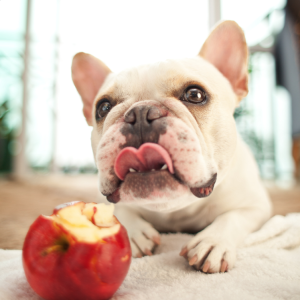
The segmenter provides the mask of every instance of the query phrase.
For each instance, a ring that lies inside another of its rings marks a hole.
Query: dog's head
[[[171,210],[190,203],[200,197],[209,196],[212,192],[216,181],[221,182],[229,167],[235,152],[237,136],[233,113],[238,103],[247,93],[247,47],[243,32],[235,22],[226,21],[216,27],[205,42],[198,56],[193,58],[177,60],[169,60],[155,64],[142,66],[115,74],[97,58],[85,53],[79,53],[73,58],[72,73],[74,83],[83,100],[83,112],[89,125],[93,126],[92,137],[92,145],[96,164],[99,171],[100,191],[112,202],[129,202],[144,205],[151,209]]]

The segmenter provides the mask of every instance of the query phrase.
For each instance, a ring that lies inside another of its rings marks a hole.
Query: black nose
[[[131,146],[137,148],[142,144],[147,142],[154,143],[158,143],[159,135],[165,132],[166,126],[166,122],[163,121],[163,117],[165,117],[167,113],[165,110],[154,106],[140,105],[141,106],[136,106],[125,113],[124,119],[125,123],[122,132],[126,137],[127,142],[125,146]]]
[[[134,125],[135,123],[144,124],[149,124],[153,121],[162,117],[163,117],[163,112],[162,114],[161,110],[154,106],[146,106],[142,105],[144,106],[138,106],[133,108],[125,114],[125,122]]]

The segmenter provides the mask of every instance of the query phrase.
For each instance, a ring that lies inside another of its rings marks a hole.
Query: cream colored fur
[[[246,56],[243,33],[234,22],[224,22],[214,30],[197,57],[178,60],[170,60],[125,71],[114,75],[107,67],[103,72],[103,62],[99,63],[92,57],[82,53],[74,57],[73,65],[73,80],[84,101],[84,112],[89,124],[93,126],[92,137],[92,146],[99,173],[99,187],[101,191],[111,188],[111,175],[101,170],[107,163],[107,169],[116,155],[112,146],[102,147],[112,135],[116,138],[115,145],[124,143],[124,137],[118,133],[122,124],[122,119],[127,111],[135,106],[153,102],[166,108],[174,120],[177,128],[186,128],[188,135],[195,138],[200,153],[189,171],[193,175],[189,180],[190,187],[201,180],[206,182],[211,174],[218,173],[216,185],[211,195],[205,198],[196,198],[185,185],[174,192],[168,192],[157,200],[134,198],[134,194],[122,194],[121,201],[116,204],[116,216],[127,229],[131,243],[133,256],[151,255],[155,246],[159,241],[159,232],[192,232],[196,234],[188,244],[184,245],[181,253],[196,269],[200,269],[204,272],[216,272],[229,270],[234,266],[236,249],[248,234],[260,228],[265,221],[270,217],[271,207],[268,196],[261,182],[254,158],[248,148],[238,135],[233,116],[234,111],[240,100],[247,92]],[[209,106],[205,107],[189,106],[169,95],[171,91],[190,81],[198,82],[209,92],[211,99]],[[232,42],[238,53],[239,60],[234,59],[234,52],[228,66],[221,58],[206,54],[219,39],[219,34],[231,36],[231,31],[238,37]],[[94,117],[96,100],[107,94],[123,100],[111,109],[102,124],[97,123]],[[91,99],[84,91],[89,89],[88,83],[82,83],[87,77],[89,68],[99,69],[99,78],[106,77],[104,83],[99,84],[99,92]],[[171,147],[160,137],[159,144],[168,151],[172,151]],[[103,159],[104,154],[109,152],[108,159]]]

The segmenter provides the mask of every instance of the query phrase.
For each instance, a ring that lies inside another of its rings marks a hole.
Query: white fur
[[[134,244],[133,249],[133,255],[145,254],[142,249],[149,249],[149,238],[145,237],[144,232],[147,220],[157,231],[188,231],[196,232],[202,230],[186,245],[188,252],[187,256],[189,260],[197,253],[198,259],[194,266],[200,269],[199,261],[211,250],[207,259],[211,264],[209,272],[219,272],[222,260],[227,260],[229,270],[233,267],[235,259],[235,249],[248,233],[258,229],[270,216],[271,206],[267,195],[260,181],[256,164],[248,148],[238,136],[232,115],[236,104],[236,99],[227,81],[216,69],[201,58],[196,58],[179,62],[169,61],[156,66],[143,67],[138,76],[139,69],[134,71],[134,75],[129,72],[128,77],[132,76],[138,84],[130,85],[127,79],[122,85],[120,78],[116,74],[116,81],[119,87],[129,86],[128,96],[134,99],[135,95],[139,95],[139,100],[135,99],[134,104],[145,99],[156,99],[168,108],[185,123],[187,127],[198,140],[202,154],[197,157],[201,162],[201,171],[198,175],[202,178],[201,172],[208,174],[217,167],[218,179],[213,193],[207,198],[198,199],[188,191],[173,197],[162,197],[152,204],[146,203],[141,199],[137,199],[128,205],[120,203],[116,205],[116,215],[125,226]],[[214,106],[212,112],[206,112],[202,120],[197,120],[198,124],[188,110],[180,103],[162,98],[156,98],[158,94],[163,95],[162,91],[154,88],[159,82],[164,81],[163,76],[169,77],[174,74],[172,68],[179,64],[185,67],[178,70],[187,78],[195,78],[210,90],[214,91]],[[111,111],[105,122],[111,124],[115,123],[125,111],[117,106],[118,112]],[[139,221],[143,223],[142,228],[133,220],[132,215],[128,216],[129,207],[135,208],[132,212]],[[217,133],[211,134],[219,123],[222,127]],[[162,136],[160,142],[167,149],[171,147],[164,143]],[[105,94],[105,88],[100,90],[100,94]],[[192,173],[197,177],[196,168]],[[104,128],[110,128],[104,123]],[[150,73],[145,74],[147,68]],[[195,71],[194,77],[190,75]],[[122,74],[123,79],[128,78]],[[145,238],[132,238],[139,236]],[[195,72],[200,70],[204,72]]]
[[[250,232],[257,230],[270,217],[271,209],[269,198],[260,180],[255,161],[249,149],[238,135],[233,116],[239,97],[234,91],[228,79],[210,63],[201,57],[168,61],[124,71],[118,74],[109,74],[95,98],[112,93],[115,98],[124,100],[112,108],[101,127],[93,117],[92,145],[99,173],[101,191],[105,194],[112,193],[116,188],[115,178],[109,171],[114,164],[115,159],[120,150],[119,144],[124,144],[124,137],[119,130],[124,122],[124,116],[127,111],[137,105],[145,105],[151,101],[169,112],[167,133],[160,136],[158,143],[167,150],[173,161],[174,167],[180,169],[185,184],[172,191],[167,189],[158,191],[142,199],[130,192],[124,193],[121,189],[121,201],[116,206],[116,216],[127,229],[131,242],[133,256],[150,255],[159,238],[159,232],[189,232],[198,233],[183,248],[183,254],[196,269],[203,269],[206,263],[205,272],[219,272],[222,268],[222,263],[226,261],[228,270],[234,266],[236,248]],[[193,106],[191,110],[179,100],[169,95],[171,91],[179,87],[186,82],[198,82],[210,94],[210,103],[206,107]],[[214,190],[209,197],[199,199],[192,194],[189,188],[206,181],[216,172],[218,175]],[[181,151],[178,151],[176,135],[182,132],[187,135],[188,141]],[[189,149],[195,149],[194,154],[190,154]],[[91,115],[95,116],[95,104]],[[226,26],[235,26],[228,22]]]

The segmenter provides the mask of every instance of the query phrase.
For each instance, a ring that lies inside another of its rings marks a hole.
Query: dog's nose
[[[126,113],[124,118],[125,122],[134,125],[135,123],[139,123],[141,125],[145,124],[146,125],[147,125],[153,121],[160,118],[165,116],[165,114],[158,108],[154,106],[148,106],[142,105],[144,106],[137,106],[133,108]]]
[[[143,143],[158,143],[158,141],[160,134],[165,133],[167,124],[164,119],[167,115],[167,110],[153,105],[140,105],[134,107],[130,109],[125,113],[124,120],[124,124],[121,130],[122,134],[126,136],[126,146],[130,146],[134,147],[138,149]]]

